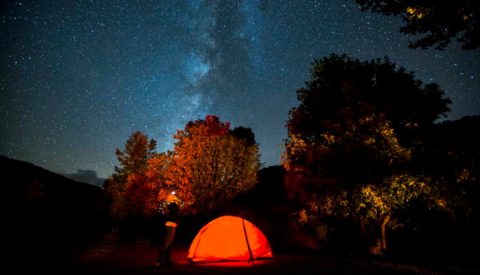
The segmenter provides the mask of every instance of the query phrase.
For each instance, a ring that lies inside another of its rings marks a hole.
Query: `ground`
[[[275,254],[273,259],[256,261],[252,264],[247,262],[229,262],[209,264],[192,264],[186,260],[188,246],[176,245],[173,254],[174,266],[155,267],[155,261],[159,248],[147,238],[139,238],[128,241],[122,241],[117,234],[110,233],[104,236],[91,246],[77,254],[66,264],[51,265],[48,270],[44,270],[46,274],[86,274],[90,275],[99,274],[105,275],[112,274],[193,274],[197,275],[208,274],[220,275],[225,274],[479,274],[479,270],[446,268],[442,269],[421,267],[412,265],[393,263],[378,259],[363,260],[350,258],[329,257],[316,255],[287,255]]]

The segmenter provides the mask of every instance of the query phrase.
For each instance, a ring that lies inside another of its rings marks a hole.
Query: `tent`
[[[242,218],[234,216],[223,216],[213,220],[207,224],[203,226],[194,239],[190,247],[187,258],[193,262],[239,261],[250,261],[261,258],[272,258],[273,256],[269,243],[264,234],[252,223]]]

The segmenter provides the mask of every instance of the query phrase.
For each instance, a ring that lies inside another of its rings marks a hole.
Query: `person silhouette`
[[[172,202],[168,206],[167,212],[165,218],[165,235],[163,241],[160,246],[159,254],[156,262],[156,266],[169,265],[173,264],[171,255],[172,245],[174,241],[175,237],[176,229],[177,225],[179,222],[179,207],[176,203]]]

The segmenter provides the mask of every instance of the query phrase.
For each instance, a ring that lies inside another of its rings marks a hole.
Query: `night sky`
[[[30,162],[58,173],[71,174],[94,170],[100,178],[110,176],[117,161],[114,153],[116,148],[123,148],[132,131],[140,130],[158,141],[157,152],[173,149],[173,134],[184,127],[186,122],[203,118],[208,114],[215,114],[223,121],[229,121],[232,125],[252,128],[259,143],[263,167],[279,164],[287,131],[285,126],[289,110],[297,105],[296,92],[309,78],[309,69],[312,61],[333,53],[345,54],[364,60],[387,56],[398,65],[414,72],[417,78],[425,82],[437,82],[453,102],[448,120],[480,113],[480,50],[464,51],[454,42],[443,51],[408,49],[408,37],[398,32],[401,25],[400,19],[360,11],[354,0],[324,1],[281,0],[244,1],[61,1],[40,1],[13,1],[1,4],[0,39],[0,155]]]

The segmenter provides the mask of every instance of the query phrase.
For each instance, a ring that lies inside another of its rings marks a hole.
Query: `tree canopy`
[[[175,190],[177,196],[182,202],[186,212],[194,213],[216,209],[226,206],[226,203],[239,193],[246,191],[253,187],[257,180],[257,175],[259,167],[259,159],[258,146],[255,141],[253,133],[250,129],[241,127],[230,130],[230,124],[220,121],[218,117],[210,115],[203,120],[188,122],[184,130],[179,130],[175,136],[176,142],[172,161],[166,173],[166,184],[171,192]],[[163,192],[164,196],[170,192]]]
[[[298,202],[300,220],[304,223],[314,223],[329,215],[340,217],[351,216],[357,218],[362,225],[372,220],[384,231],[395,211],[406,207],[413,199],[420,198],[422,194],[429,194],[428,181],[424,176],[407,173],[406,168],[412,157],[412,147],[416,146],[423,132],[430,129],[436,119],[447,114],[449,101],[436,84],[424,84],[410,73],[392,63],[387,59],[362,62],[346,56],[331,55],[313,63],[311,71],[311,80],[302,88],[296,91],[300,105],[291,109],[288,124],[288,135],[283,163],[286,170],[286,188],[290,198]]]
[[[214,210],[220,210],[226,206],[228,202],[240,193],[248,191],[257,183],[258,171],[260,167],[258,145],[255,140],[255,136],[250,128],[238,127],[230,130],[230,123],[221,121],[215,115],[207,115],[205,120],[189,121],[183,130],[178,130],[174,137],[176,141],[174,150],[161,153],[155,153],[156,141],[152,139],[148,140],[146,135],[138,131],[131,134],[125,145],[125,149],[116,149],[116,154],[120,164],[106,182],[104,189],[111,201],[110,210],[112,219],[117,223],[129,217],[153,217],[156,212],[164,210],[173,201],[180,205],[184,214],[204,213]]]
[[[120,167],[115,167],[115,173],[127,173],[136,172],[144,168],[145,168],[148,159],[152,157],[155,153],[156,146],[156,142],[154,139],[148,140],[148,136],[139,131],[134,131],[130,136],[127,141],[123,150],[117,148],[115,152],[120,165]]]
[[[289,163],[294,164],[298,162],[304,165],[308,163],[314,175],[326,168],[332,176],[350,176],[357,179],[369,177],[374,170],[377,176],[385,169],[409,157],[409,149],[417,140],[421,132],[431,127],[436,119],[446,115],[450,100],[443,97],[444,93],[436,84],[424,84],[402,68],[397,68],[395,64],[386,59],[361,62],[345,55],[341,56],[333,54],[313,63],[311,71],[311,80],[296,93],[300,104],[291,110],[287,126],[289,135],[286,146]],[[329,156],[328,162],[323,161],[318,155]]]
[[[438,49],[443,49],[454,39],[460,42],[465,50],[477,49],[480,45],[480,2],[475,0],[443,1],[394,0],[355,0],[363,10],[368,10],[386,15],[402,16],[401,17],[405,25],[399,30],[406,34],[420,35],[422,36],[408,45],[412,48],[426,48],[435,46]]]

